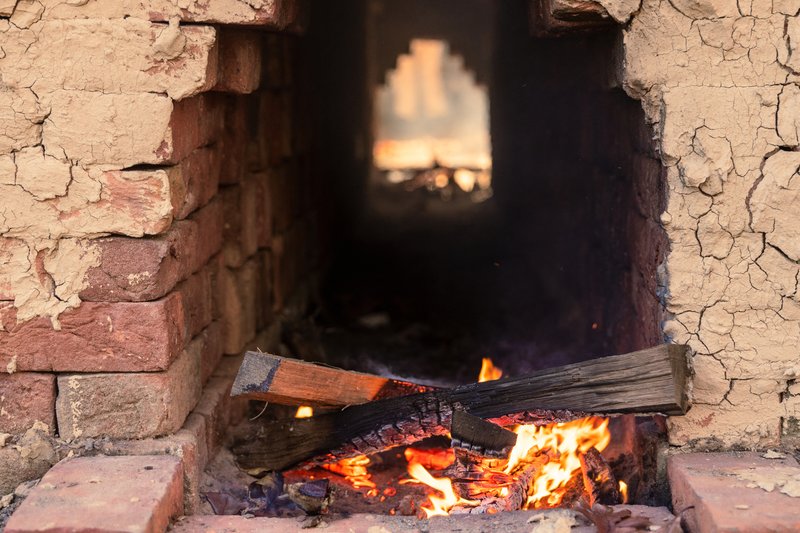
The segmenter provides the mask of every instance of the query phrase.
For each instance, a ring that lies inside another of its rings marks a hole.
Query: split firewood
[[[610,467],[596,448],[592,447],[586,452],[580,456],[580,460],[584,490],[587,496],[590,508],[596,504],[613,505],[622,503],[622,498],[619,489],[618,483]]]
[[[391,379],[374,375],[346,370],[279,356],[252,351],[246,353],[231,390],[231,396],[235,396],[287,405],[308,405],[314,407],[343,407],[391,397],[404,396],[433,390],[434,388],[405,381]]]
[[[688,410],[688,374],[685,346],[665,345],[629,354],[607,357],[550,369],[532,375],[466,385],[450,390],[438,390],[355,405],[334,413],[282,422],[266,427],[262,437],[235,447],[234,451],[242,468],[282,469],[303,462],[309,465],[320,464],[358,455],[376,453],[396,446],[410,444],[431,436],[444,435],[450,430],[454,408],[461,408],[478,417],[492,421],[528,416],[543,422],[565,421],[581,417],[587,413],[608,414],[628,412],[682,414]]]
[[[477,514],[492,513],[503,511],[521,510],[527,502],[529,488],[534,478],[551,459],[548,453],[543,453],[531,458],[513,472],[513,475],[508,475],[483,469],[480,479],[467,479],[462,483],[454,483],[463,498],[480,501],[479,505],[472,507],[459,507],[452,509],[453,513]],[[502,495],[497,495],[498,485],[506,489]],[[489,496],[485,494],[496,494]]]

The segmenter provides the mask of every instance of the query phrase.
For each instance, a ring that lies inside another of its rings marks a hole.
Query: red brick
[[[218,268],[218,262],[212,261],[204,268],[176,287],[176,291],[181,295],[185,311],[186,329],[189,338],[193,338],[211,323],[214,318],[214,308],[215,300],[214,289],[212,280],[216,278],[217,274],[213,269]]]
[[[49,532],[99,532],[122,531],[149,533],[164,532],[169,525],[170,520],[181,514],[183,497],[182,468],[180,459],[169,456],[105,457],[100,456],[66,459],[50,470],[11,517],[5,529],[6,533]]]
[[[71,439],[82,437],[143,438],[165,435],[177,431],[182,425],[200,397],[202,387],[201,378],[201,367],[205,344],[201,335],[193,340],[165,372],[85,374],[64,374],[58,376],[58,394],[56,405],[59,434],[62,438]]]
[[[682,513],[692,532],[700,533],[790,531],[800,531],[800,513],[797,498],[781,493],[780,479],[793,479],[795,492],[800,484],[800,468],[795,460],[789,456],[769,460],[756,452],[732,453],[696,453],[673,455],[668,461],[668,472],[675,512]],[[774,482],[775,487],[768,491],[758,486],[753,477],[762,478],[766,488]]]
[[[79,294],[83,301],[142,301],[158,299],[168,293],[177,283],[202,267],[222,247],[222,202],[214,201],[185,220],[174,222],[168,232],[158,237],[150,238],[109,237],[94,241],[100,252],[99,265],[89,270],[87,277],[87,287]]]
[[[251,93],[258,88],[261,76],[262,33],[243,29],[230,29],[222,28],[218,36],[219,50],[219,70],[217,83],[212,89],[216,91],[244,94]]]
[[[197,209],[202,207],[209,203],[217,193],[222,166],[222,154],[217,146],[199,148],[195,150],[177,165],[169,171],[174,174],[170,181],[177,192],[173,196],[174,217],[179,220],[185,218]]]
[[[180,458],[183,468],[183,487],[184,497],[183,506],[185,514],[193,514],[197,512],[200,504],[200,481],[201,475],[208,461],[208,457],[205,448],[205,430],[199,431],[193,431],[185,426],[174,434],[159,438],[107,441],[103,442],[101,450],[104,455],[118,456],[123,455],[135,456],[152,455],[170,455]]]
[[[20,323],[16,322],[16,311],[10,303],[0,304],[0,323],[5,331],[0,331],[0,365],[8,365],[13,359],[19,371],[71,371],[84,372],[153,371],[166,369],[184,347],[186,340],[186,311],[180,294],[174,292],[163,298],[152,302],[127,303],[83,302],[80,307],[62,313],[59,318],[61,330],[54,330],[49,319],[39,318]]]
[[[204,343],[204,347],[202,352],[201,371],[201,381],[205,384],[215,371],[223,355],[223,342],[224,338],[222,329],[222,325],[220,321],[213,321],[201,334]]]
[[[285,164],[269,171],[269,188],[272,199],[271,204],[273,233],[281,233],[289,228],[300,214],[303,201],[303,180],[298,179],[295,165]]]
[[[55,400],[56,396],[55,375],[38,373],[19,372],[11,374],[0,373],[0,432],[9,433],[22,433],[29,429],[36,421],[44,422],[50,428],[51,432],[55,430]]]
[[[219,143],[220,150],[223,155],[223,170],[220,176],[220,183],[225,184],[234,184],[240,182],[249,164],[247,154],[248,146],[257,135],[256,126],[253,127],[254,131],[250,132],[250,123],[253,113],[252,107],[259,101],[256,96],[251,97],[241,96],[226,96],[224,134]]]
[[[304,224],[295,224],[291,229],[284,233],[273,237],[272,253],[273,295],[274,306],[276,310],[283,309],[293,293],[308,272],[308,267],[305,249],[306,244],[303,240],[304,234]]]
[[[259,119],[258,128],[259,155],[262,162],[269,166],[279,165],[282,161],[282,133],[284,129],[282,122],[285,118],[285,114],[281,108],[281,95],[276,91],[264,91],[260,93],[258,105],[258,113]]]
[[[257,251],[259,242],[258,213],[261,208],[258,201],[259,188],[255,179],[249,177],[237,186],[224,187],[221,191],[224,215],[224,237],[223,252],[226,266],[236,267],[240,266]]]
[[[218,284],[220,306],[222,314],[222,323],[225,334],[224,353],[229,354],[239,354],[244,347],[256,334],[257,312],[257,305],[256,300],[258,296],[254,288],[258,286],[259,267],[257,258],[253,258],[237,269],[223,268],[220,272]]]
[[[273,319],[274,315],[273,279],[272,266],[272,253],[268,250],[264,250],[259,252],[257,257],[259,274],[258,279],[258,285],[256,288],[256,327],[259,332],[269,325]]]
[[[195,149],[209,145],[220,136],[224,122],[224,98],[219,95],[204,93],[196,96],[175,102],[169,123],[169,129],[170,135],[156,152],[159,162],[166,163],[177,163],[189,156]]]
[[[258,229],[258,246],[261,248],[268,248],[271,244],[273,230],[272,225],[273,220],[272,209],[272,196],[270,188],[270,174],[266,172],[252,174],[252,179],[255,181],[257,202],[256,224]]]
[[[205,419],[206,441],[209,457],[213,457],[218,450],[230,423],[231,417],[230,408],[231,404],[230,391],[234,379],[214,376],[210,379],[204,388],[203,393],[193,413],[201,416]]]

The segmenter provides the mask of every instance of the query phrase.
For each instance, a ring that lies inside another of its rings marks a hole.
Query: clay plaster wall
[[[672,443],[721,447],[771,445],[799,435],[800,397],[796,380],[800,372],[800,296],[797,291],[800,254],[800,186],[798,140],[800,121],[800,16],[800,3],[796,0],[645,0],[623,31],[621,79],[627,93],[641,100],[653,128],[668,179],[668,206],[661,218],[671,246],[662,270],[667,318],[663,329],[668,340],[689,344],[694,351],[694,406],[687,416],[670,419]]]

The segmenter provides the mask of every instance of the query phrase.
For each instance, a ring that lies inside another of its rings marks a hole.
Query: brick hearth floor
[[[112,457],[102,456],[67,459],[50,470],[10,519],[5,533],[44,531],[99,532],[123,531],[147,533],[165,531],[173,519],[172,531],[179,533],[218,531],[245,533],[259,531],[295,531],[311,526],[310,519],[247,518],[238,516],[180,516],[183,504],[182,466],[180,459],[172,456],[144,456]],[[673,455],[668,462],[674,509],[692,533],[727,532],[800,531],[800,467],[794,458],[776,452],[748,453],[696,453]],[[322,517],[320,525],[328,531],[376,532],[447,531],[486,531],[529,532],[533,530],[588,532],[596,530],[569,510],[515,512],[492,515],[438,517],[424,523],[411,517],[356,515],[344,518]],[[638,506],[617,506],[628,508],[636,515],[647,516],[653,525],[648,530],[674,533],[673,516],[666,509]]]

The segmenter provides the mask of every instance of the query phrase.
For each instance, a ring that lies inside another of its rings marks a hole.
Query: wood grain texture
[[[475,416],[500,422],[512,414],[517,421],[529,418],[544,422],[578,418],[587,414],[646,413],[683,414],[689,409],[686,346],[664,345],[628,354],[606,357],[550,369],[532,375],[466,385],[449,390],[441,390],[356,405],[337,412],[285,422],[266,431],[266,438],[235,447],[240,464],[246,468],[282,469],[304,461],[321,463],[362,454],[368,454],[415,442],[427,437],[446,434],[450,430],[453,409],[464,409]]]
[[[301,360],[281,357],[257,352],[247,352],[244,358],[231,390],[231,396],[241,396],[252,399],[287,405],[308,405],[314,407],[340,407],[359,404],[381,399],[429,391],[433,388],[408,382],[306,362]]]

